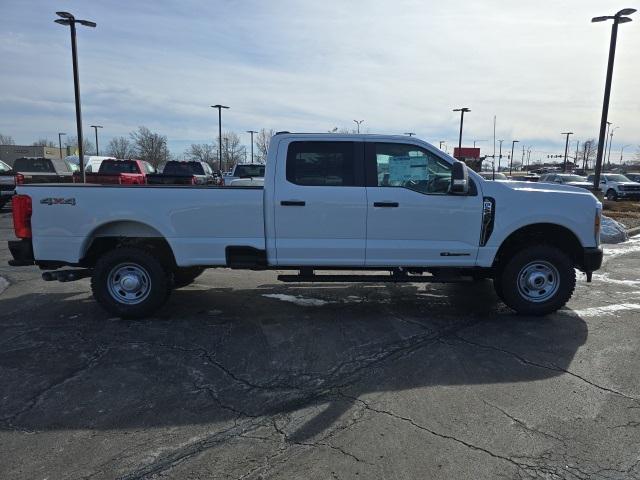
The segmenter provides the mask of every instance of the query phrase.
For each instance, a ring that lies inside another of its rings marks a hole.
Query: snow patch
[[[9,283],[5,278],[1,277],[0,278],[0,294],[1,294],[8,288],[9,284]]]
[[[625,303],[621,304],[615,304],[598,307],[594,307],[578,310],[573,310],[572,314],[582,317],[589,317],[607,315],[614,315],[616,312],[634,310],[640,310],[640,304],[630,303]]]
[[[277,299],[283,301],[293,303],[300,306],[321,306],[334,302],[331,302],[324,300],[312,298],[282,294],[263,294],[264,297]]]
[[[597,281],[601,281],[605,283],[624,285],[631,286],[636,286],[640,285],[640,280],[622,280],[610,278],[608,273],[604,273],[600,274],[595,272],[593,275],[593,279]]]
[[[609,259],[614,257],[640,251],[640,236],[633,236],[630,240],[626,242],[622,245],[610,246],[603,246],[605,257],[605,259]]]

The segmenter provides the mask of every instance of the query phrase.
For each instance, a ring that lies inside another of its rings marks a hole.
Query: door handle
[[[374,202],[373,205],[375,207],[381,207],[394,208],[399,207],[399,203],[397,202]]]
[[[280,202],[280,204],[283,206],[305,206],[306,202],[305,201],[289,200],[285,200]]]

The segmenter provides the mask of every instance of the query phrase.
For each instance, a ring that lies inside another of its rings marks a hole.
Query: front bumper
[[[581,271],[588,272],[592,272],[597,270],[601,267],[603,258],[603,250],[601,246],[599,247],[589,247],[583,249],[582,258],[579,267]]]
[[[23,239],[21,240],[9,241],[8,246],[13,259],[8,262],[10,266],[23,266],[34,265],[35,262],[32,243],[30,239]]]
[[[618,191],[617,193],[620,198],[640,199],[640,192],[636,191]]]

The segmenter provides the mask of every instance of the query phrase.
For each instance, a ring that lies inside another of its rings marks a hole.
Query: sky
[[[223,112],[223,129],[240,133],[243,143],[250,144],[246,130],[270,129],[297,132],[325,132],[335,128],[355,128],[354,119],[363,120],[362,132],[397,134],[411,132],[436,145],[444,139],[450,149],[457,143],[460,116],[451,109],[468,106],[472,111],[464,116],[463,146],[472,146],[475,139],[483,154],[493,154],[493,119],[496,115],[496,139],[503,139],[506,151],[514,138],[532,149],[531,160],[565,152],[563,132],[572,131],[570,152],[576,142],[598,137],[611,23],[589,23],[592,16],[609,15],[625,7],[639,7],[630,2],[587,0],[542,0],[534,2],[499,0],[369,0],[268,0],[99,1],[95,0],[0,0],[3,14],[0,32],[0,132],[25,145],[43,137],[57,142],[57,132],[76,133],[69,28],[54,24],[55,11],[63,10],[96,22],[98,28],[77,27],[84,133],[93,141],[92,123],[102,125],[100,144],[143,125],[168,137],[171,152],[181,154],[189,144],[211,142],[217,135],[217,112],[209,106],[218,102],[232,107]],[[618,161],[623,144],[626,161],[632,159],[640,147],[640,12],[631,23],[620,25],[609,119],[617,128],[613,137],[612,158]]]

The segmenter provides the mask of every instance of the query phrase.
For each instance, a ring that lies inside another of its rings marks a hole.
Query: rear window
[[[204,170],[202,166],[199,162],[181,162],[171,161],[166,164],[164,168],[163,173],[169,175],[203,175],[205,174]]]
[[[136,162],[130,161],[110,161],[106,160],[102,162],[102,163],[98,172],[104,174],[117,175],[121,173],[139,173],[137,167]]]
[[[286,169],[286,177],[289,182],[299,185],[314,186],[355,186],[354,146],[353,142],[292,142],[288,149]]]
[[[27,172],[52,173],[56,173],[54,167],[50,159],[42,158],[20,158],[14,161],[14,170],[18,171]]]
[[[247,177],[264,177],[265,170],[265,166],[261,165],[237,165],[234,172],[235,176],[240,178]]]

